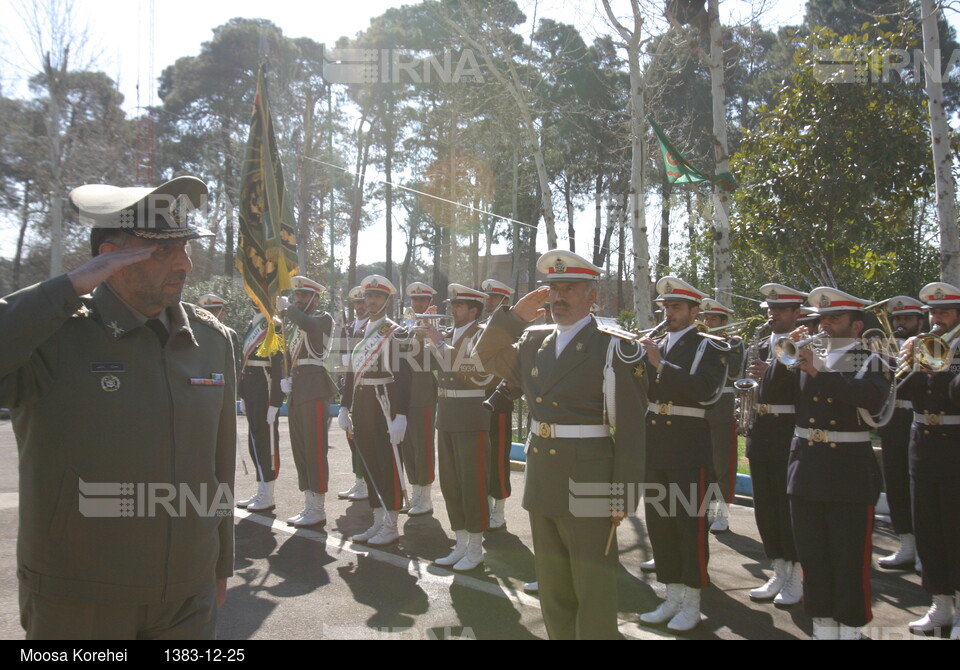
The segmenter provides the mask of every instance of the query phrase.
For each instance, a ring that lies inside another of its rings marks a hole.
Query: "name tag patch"
[[[122,362],[90,362],[91,372],[97,373],[112,372],[124,372],[125,368]]]

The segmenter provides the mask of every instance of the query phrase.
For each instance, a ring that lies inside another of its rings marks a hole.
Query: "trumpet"
[[[617,338],[629,341],[636,341],[644,337],[656,338],[665,333],[666,320],[664,320],[656,326],[652,328],[635,332],[625,329],[619,326],[614,319],[606,317],[595,317],[599,331]],[[662,328],[663,332],[659,332]]]
[[[422,332],[428,330],[430,326],[422,322],[429,321],[434,321],[433,325],[437,328],[451,328],[454,324],[454,317],[450,315],[429,313],[415,313],[411,307],[404,308],[403,317],[409,330],[413,332]]]
[[[778,340],[774,346],[777,359],[783,364],[791,368],[799,368],[800,360],[799,350],[810,347],[818,358],[825,359],[827,341],[830,336],[826,331],[820,331],[814,335],[794,342],[790,337],[784,337]]]
[[[960,325],[945,334],[939,334],[945,329],[939,324],[935,324],[929,333],[918,335],[913,342],[913,355],[901,361],[896,373],[896,377],[901,384],[915,372],[920,371],[937,373],[949,368],[957,348],[960,344]]]

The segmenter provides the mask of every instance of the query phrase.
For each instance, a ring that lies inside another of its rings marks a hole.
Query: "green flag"
[[[736,182],[732,174],[727,172],[712,176],[694,167],[670,142],[666,135],[649,114],[647,118],[656,134],[663,157],[668,183],[689,184],[694,184],[706,181],[716,184],[730,191],[736,189]]]
[[[243,279],[246,291],[267,319],[268,331],[263,343],[257,353],[263,357],[283,349],[283,342],[273,327],[276,297],[291,287],[290,278],[299,272],[296,249],[296,239],[291,202],[288,198],[268,102],[264,70],[262,65],[258,72],[256,95],[242,174],[239,215],[240,222],[237,258],[236,262]]]

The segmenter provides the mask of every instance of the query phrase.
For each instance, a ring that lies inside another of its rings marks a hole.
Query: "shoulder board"
[[[185,303],[184,308],[190,320],[204,324],[211,328],[220,332],[225,336],[228,336],[226,329],[212,313],[201,307],[194,305]]]
[[[524,332],[548,332],[554,330],[557,324],[540,324],[527,327]]]
[[[726,338],[708,333],[699,332],[698,334],[700,337],[720,342],[726,342]]]

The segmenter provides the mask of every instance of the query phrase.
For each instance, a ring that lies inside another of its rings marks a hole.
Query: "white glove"
[[[291,394],[293,386],[292,377],[281,378],[280,383],[281,391],[286,394]]]
[[[246,413],[245,401],[242,399],[238,400],[239,413],[245,415]]]
[[[275,421],[279,413],[280,409],[279,407],[269,406],[267,411],[266,420],[267,424],[272,425]]]
[[[341,406],[338,415],[338,424],[341,430],[345,431],[346,433],[353,434],[353,425],[350,417],[348,408]]]
[[[278,295],[275,302],[275,305],[278,312],[282,312],[287,309],[290,305],[290,301],[287,297],[282,295]]]
[[[405,415],[401,415],[397,414],[391,424],[390,429],[390,439],[392,444],[397,444],[401,443],[405,435],[407,424],[407,419]]]

